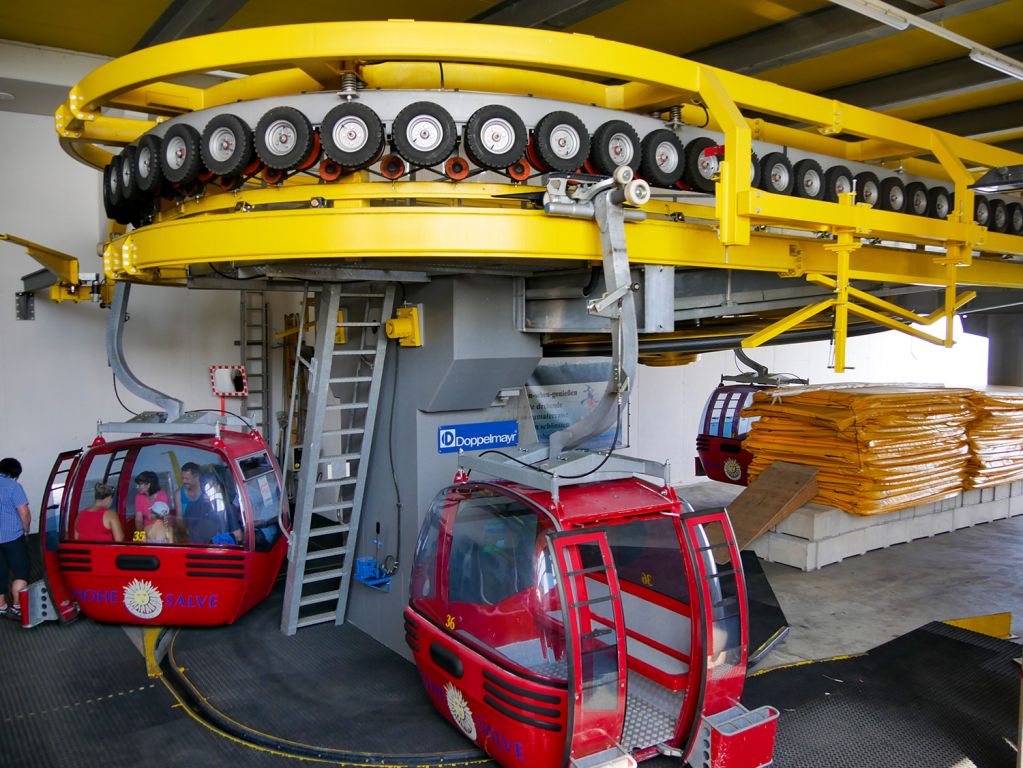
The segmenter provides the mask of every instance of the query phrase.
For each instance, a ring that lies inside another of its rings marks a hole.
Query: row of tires
[[[266,184],[278,184],[294,173],[307,173],[331,182],[350,172],[370,168],[386,179],[397,180],[416,170],[441,167],[444,176],[458,182],[484,170],[497,173],[522,182],[536,173],[582,171],[609,176],[624,165],[653,186],[712,193],[725,149],[710,138],[698,137],[685,144],[668,128],[654,129],[641,139],[633,127],[623,120],[607,120],[590,135],[582,121],[567,110],[547,113],[529,131],[514,110],[502,105],[483,106],[470,116],[459,133],[455,121],[444,107],[427,101],[413,102],[399,111],[390,126],[390,154],[385,154],[388,138],[384,123],[373,109],[355,100],[334,105],[316,128],[303,112],[288,105],[267,110],[253,129],[235,114],[220,113],[210,119],[201,132],[187,122],[174,122],[161,137],[151,131],[121,152],[104,170],[104,203],[107,215],[121,223],[140,224],[155,211],[159,199],[198,195],[208,183],[226,192],[257,177]],[[857,201],[887,210],[945,219],[952,207],[948,190],[892,177],[881,180],[872,171],[853,175],[844,165],[825,169],[810,157],[792,164],[784,153],[774,152],[751,159],[751,184],[769,192],[837,202],[839,194],[855,191]],[[977,221],[991,230],[1023,234],[1023,208],[978,196]],[[455,154],[460,141],[465,157]]]

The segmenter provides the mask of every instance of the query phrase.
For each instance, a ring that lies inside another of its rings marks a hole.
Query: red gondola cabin
[[[755,768],[771,762],[777,711],[766,706],[750,712],[739,704],[745,677],[747,650],[746,600],[739,555],[729,522],[723,512],[695,513],[687,510],[670,488],[659,488],[637,478],[565,486],[556,494],[507,482],[464,482],[447,488],[436,498],[417,545],[405,631],[428,695],[438,710],[501,765],[537,768],[635,766],[637,761],[662,753],[689,756],[697,741],[705,745],[693,765],[720,768]]]
[[[752,419],[741,417],[741,411],[751,404],[754,394],[768,387],[748,384],[721,384],[712,393],[704,409],[696,442],[698,457],[696,461],[696,473],[717,481],[742,485],[748,485],[748,467],[753,457],[751,453],[743,448],[742,443],[751,429]]]
[[[64,619],[73,614],[75,602],[87,617],[105,622],[186,626],[229,624],[269,595],[286,552],[280,471],[259,433],[223,431],[219,435],[149,435],[111,442],[98,438],[87,450],[64,453],[56,461],[46,492],[41,534],[47,582],[55,604]]]

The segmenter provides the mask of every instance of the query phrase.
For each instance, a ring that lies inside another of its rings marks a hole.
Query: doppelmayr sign
[[[460,450],[475,451],[512,447],[518,444],[518,422],[514,420],[441,426],[438,430],[437,441],[438,452],[442,454],[456,452]]]

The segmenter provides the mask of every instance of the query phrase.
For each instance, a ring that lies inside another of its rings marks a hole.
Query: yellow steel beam
[[[828,299],[795,311],[765,328],[747,337],[741,342],[741,346],[745,348],[757,347],[770,341],[776,337],[818,314],[834,307],[836,303],[835,299]]]
[[[936,345],[945,345],[945,339],[926,333],[885,315],[855,304],[848,304],[848,311],[889,329],[899,331]]]
[[[42,265],[46,269],[56,276],[59,281],[70,286],[77,286],[79,282],[78,258],[10,234],[0,234],[0,240],[4,240],[23,247],[29,255]]]
[[[740,212],[738,203],[742,196],[748,196],[751,187],[749,169],[752,153],[751,131],[741,113],[724,88],[720,80],[711,68],[700,68],[700,93],[709,110],[723,130],[725,141],[725,159],[721,166],[715,197],[716,213],[721,225],[720,239],[724,245],[748,245],[750,241],[750,222],[748,214],[744,215]]]
[[[340,57],[363,61],[457,62],[546,71],[584,79],[617,78],[635,85],[631,91],[653,88],[661,101],[675,94],[699,94],[702,72],[711,68],[669,55],[626,44],[592,38],[523,28],[474,26],[445,23],[393,21],[389,22],[353,22],[246,29],[181,40],[140,50],[103,65],[72,88],[68,103],[72,115],[83,121],[125,93],[189,73],[251,67],[292,68],[295,62],[335,61]],[[810,123],[826,133],[844,132],[882,140],[898,135],[901,146],[929,152],[934,130],[892,117],[722,70],[713,70],[736,105]],[[1021,162],[1020,154],[948,134],[942,134],[958,157],[987,167]],[[606,106],[639,103],[633,94],[618,86],[606,86],[605,98],[594,102]],[[234,87],[238,93],[247,87],[240,82]],[[188,62],[183,68],[173,66],[173,62]]]
[[[523,259],[600,260],[599,236],[591,222],[550,216],[541,211],[499,207],[382,205],[293,210],[259,210],[179,217],[134,230],[129,237],[115,237],[111,244],[111,274],[131,274],[119,266],[123,262],[137,271],[209,262],[263,263],[278,260],[319,258],[362,259],[393,258],[506,260]],[[835,256],[826,250],[824,240],[755,232],[748,247],[722,245],[713,226],[654,218],[626,226],[630,260],[637,263],[744,269],[802,275],[811,272],[834,275],[837,270]],[[946,267],[935,262],[934,253],[863,245],[850,267],[850,279],[946,286]],[[960,285],[1015,287],[1023,285],[1023,264],[1001,259],[974,259],[969,266],[958,269]]]

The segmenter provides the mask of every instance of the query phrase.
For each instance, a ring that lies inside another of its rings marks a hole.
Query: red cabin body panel
[[[52,594],[69,596],[89,618],[105,622],[185,626],[230,624],[269,595],[286,552],[286,539],[279,524],[283,516],[280,471],[260,435],[223,431],[220,436],[149,435],[112,442],[97,439],[62,476],[58,470],[67,464],[67,453],[59,458],[46,495],[41,537],[48,580]],[[101,500],[108,498],[125,536],[120,542],[96,523],[104,514]],[[185,475],[194,479],[194,486],[185,487]],[[92,522],[78,524],[92,514]]]

